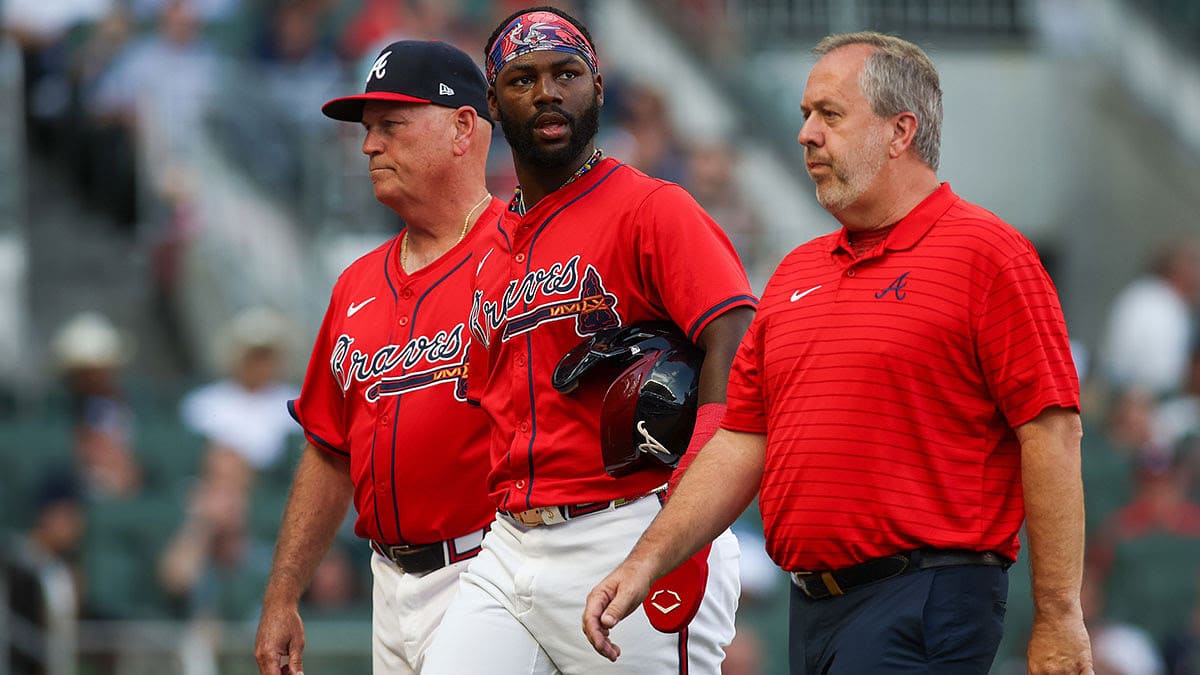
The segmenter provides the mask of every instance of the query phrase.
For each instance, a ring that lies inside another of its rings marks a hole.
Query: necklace
[[[490,192],[488,191],[480,201],[473,206],[467,214],[464,220],[462,229],[459,236],[451,247],[451,248],[463,240],[470,226],[472,217],[479,208],[481,206],[491,198]],[[409,231],[406,227],[401,243],[400,260],[401,267],[406,272],[408,271],[407,260],[409,235]]]

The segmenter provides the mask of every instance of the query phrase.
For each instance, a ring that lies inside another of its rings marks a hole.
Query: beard
[[[497,112],[497,120],[500,124],[505,138],[518,159],[525,163],[545,168],[560,168],[568,165],[577,159],[598,133],[600,106],[598,98],[594,96],[590,106],[577,117],[570,115],[564,110],[556,106],[548,106],[542,109],[523,124],[509,118],[498,107]],[[554,112],[565,118],[570,131],[566,145],[556,150],[549,150],[537,144],[534,135],[534,123],[542,112]]]
[[[833,175],[827,178],[825,183],[816,183],[816,197],[821,206],[831,213],[836,214],[853,204],[865,193],[882,169],[886,161],[885,147],[887,142],[885,131],[880,131],[877,137],[871,138],[850,150],[841,160],[829,160]]]

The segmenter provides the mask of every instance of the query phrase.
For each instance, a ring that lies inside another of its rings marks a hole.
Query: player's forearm
[[[669,501],[635,546],[628,559],[631,563],[649,566],[655,579],[676,567],[732,524],[754,497],[760,484],[764,466],[765,436],[720,430],[696,457]]]
[[[264,597],[264,605],[279,603],[294,605],[311,579],[313,572],[331,543],[346,513],[353,495],[353,486],[346,461],[333,457],[310,445],[306,445],[285,509],[270,578]]]
[[[1023,488],[1027,522],[1028,545],[1032,577],[1032,587],[1036,613],[1052,615],[1079,611],[1084,545],[1084,510],[1080,466],[1080,440],[1082,433],[1078,415],[1072,411],[1054,407],[1016,431],[1021,442]]]

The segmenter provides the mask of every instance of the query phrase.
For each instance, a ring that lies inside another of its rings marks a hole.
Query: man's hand
[[[294,606],[271,607],[264,605],[256,638],[255,653],[260,675],[302,675],[302,654],[305,643],[303,624],[298,611]]]
[[[615,661],[620,654],[620,648],[609,639],[609,632],[617,623],[635,610],[646,596],[653,580],[651,573],[646,567],[626,561],[605,578],[588,594],[583,617],[583,632],[596,651],[611,661]]]
[[[1027,653],[1027,670],[1031,675],[1074,674],[1094,675],[1089,637],[1084,624],[1081,611],[1076,611],[1055,618],[1035,617]]]

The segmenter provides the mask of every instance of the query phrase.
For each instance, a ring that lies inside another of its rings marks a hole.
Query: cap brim
[[[429,100],[398,93],[378,91],[333,99],[322,106],[322,113],[335,120],[350,122],[361,122],[365,103],[371,102],[413,103],[428,104],[433,103]]]

